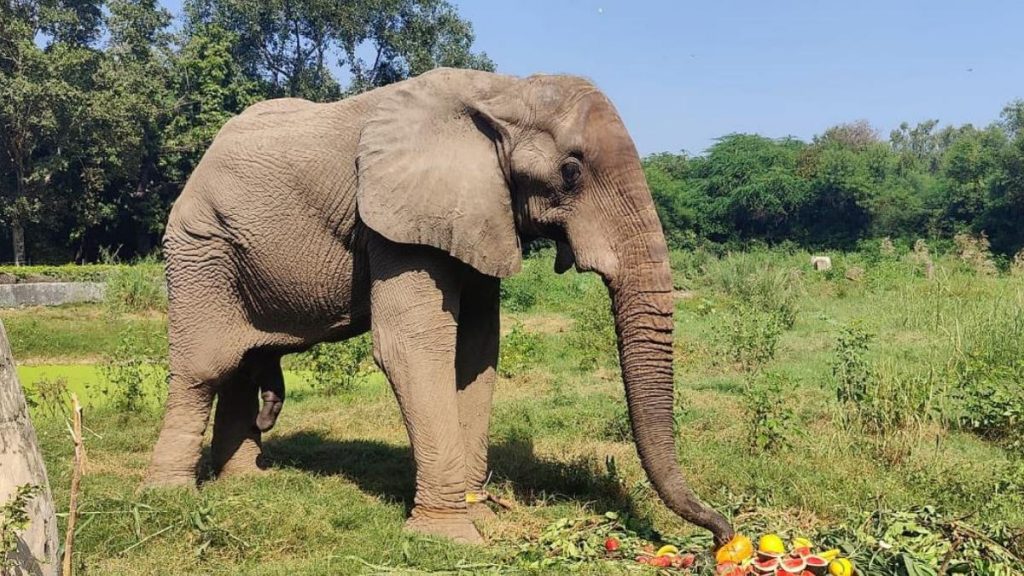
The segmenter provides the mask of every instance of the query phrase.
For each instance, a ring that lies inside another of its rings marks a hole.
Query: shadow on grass
[[[336,475],[346,477],[364,491],[386,499],[402,502],[408,512],[413,506],[415,475],[410,447],[371,440],[333,440],[317,432],[304,431],[265,440],[264,456],[271,467],[291,467],[319,475]],[[537,456],[529,439],[515,439],[492,444],[489,456],[493,474],[492,482],[508,485],[520,503],[531,505],[540,501],[567,500],[591,504],[596,511],[614,510],[627,513],[636,518],[639,514],[627,487],[601,463],[586,458],[565,462]]]

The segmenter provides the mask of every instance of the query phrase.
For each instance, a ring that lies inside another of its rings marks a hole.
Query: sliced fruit
[[[828,572],[831,576],[852,576],[854,573],[854,565],[848,558],[837,558],[829,563]]]
[[[794,557],[805,557],[810,555],[811,551],[810,547],[796,547],[791,549],[790,555]]]
[[[764,559],[755,559],[751,565],[752,569],[755,574],[770,575],[779,567],[779,560],[776,558],[766,558]]]
[[[620,541],[614,537],[610,537],[605,540],[604,545],[606,551],[610,552],[614,552],[620,549]]]
[[[779,536],[774,534],[766,534],[760,538],[758,546],[758,553],[768,556],[780,556],[785,554],[785,547],[783,542]]]
[[[806,569],[806,564],[803,558],[784,558],[780,560],[780,567],[786,574],[800,574]]]
[[[726,562],[740,563],[750,558],[753,554],[753,546],[752,542],[748,537],[738,534],[716,551],[716,562],[719,564]]]
[[[804,557],[806,564],[807,570],[816,576],[821,576],[826,575],[829,561],[818,555],[811,555]]]
[[[658,556],[651,558],[648,564],[652,566],[659,567],[669,567],[671,566],[674,555],[668,554],[666,555]]]
[[[658,557],[678,554],[679,552],[678,548],[672,545],[665,545],[659,548],[654,556]]]
[[[689,568],[695,563],[696,556],[692,553],[688,553],[676,557],[675,567],[680,568],[684,569]]]

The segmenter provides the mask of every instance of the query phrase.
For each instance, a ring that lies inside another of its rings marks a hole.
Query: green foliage
[[[54,378],[41,378],[34,383],[32,392],[26,399],[31,408],[40,408],[52,418],[58,414],[67,415],[70,403],[70,393],[67,379],[62,377]]]
[[[517,323],[512,328],[502,339],[500,349],[497,371],[499,375],[505,378],[512,378],[523,373],[536,364],[541,344],[540,338],[535,334],[523,328],[521,324]]]
[[[931,505],[904,510],[876,510],[862,519],[820,534],[816,538],[840,549],[854,561],[857,573],[884,576],[934,576],[938,574],[975,574],[981,576],[1007,576],[1018,572],[1024,552],[1018,534],[1008,526],[999,524],[984,526],[974,526],[964,518],[942,512]]]
[[[950,367],[958,420],[961,426],[987,437],[1004,442],[1019,450],[1024,450],[1024,359],[1020,353],[1024,344],[1024,307],[1018,301],[1003,303],[971,324],[963,327]]]
[[[615,367],[618,363],[615,328],[611,311],[611,303],[606,290],[598,286],[594,286],[583,292],[569,311],[574,323],[573,328],[568,338],[569,343],[577,353],[579,359],[578,366],[581,370],[592,370],[598,367]]]
[[[68,264],[65,265],[0,266],[0,275],[9,275],[15,277],[16,281],[22,282],[37,279],[45,279],[49,281],[78,282],[99,282],[106,281],[116,270],[121,265],[109,264],[92,264],[86,265]]]
[[[12,555],[18,551],[18,533],[28,528],[31,520],[28,513],[28,506],[31,500],[42,492],[42,487],[35,485],[25,484],[18,486],[9,499],[0,508],[0,568],[11,569],[13,574],[18,566],[17,561]]]
[[[517,281],[515,278],[507,280],[501,282],[500,289],[501,307],[508,312],[525,312],[531,310],[536,303],[537,299],[536,293],[537,289],[534,285],[522,280]]]
[[[131,330],[127,330],[120,335],[116,348],[106,356],[99,368],[104,381],[100,389],[101,393],[107,396],[111,405],[124,413],[133,413],[161,405],[166,393],[168,373],[166,354],[153,348],[151,344]]]
[[[105,304],[111,313],[141,312],[152,310],[165,310],[167,302],[163,286],[163,266],[151,256],[131,266],[115,266],[106,278]]]
[[[793,382],[785,375],[777,372],[765,372],[748,384],[744,394],[748,446],[755,453],[774,453],[788,448],[792,445],[789,436],[795,412],[791,404],[792,400],[790,393],[794,388]]]
[[[785,329],[784,321],[777,314],[763,310],[748,302],[738,300],[724,316],[725,322],[719,337],[729,358],[744,371],[756,371],[774,358],[779,340]]]
[[[370,334],[365,334],[340,342],[327,342],[318,344],[298,356],[297,363],[299,369],[308,373],[314,390],[326,395],[332,396],[351,391],[359,379],[372,371],[371,362],[373,345]]]
[[[842,406],[857,406],[867,401],[868,397],[871,376],[871,369],[866,355],[873,336],[854,323],[840,327],[836,343],[834,356],[831,365],[833,379],[837,386],[837,398]]]

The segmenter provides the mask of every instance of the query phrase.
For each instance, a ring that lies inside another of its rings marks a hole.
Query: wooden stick
[[[85,452],[82,433],[82,409],[76,394],[72,393],[72,422],[71,433],[75,448],[66,535],[65,540],[62,575],[67,576],[73,576],[72,559],[73,544],[77,514],[77,504],[80,482],[85,460]]]

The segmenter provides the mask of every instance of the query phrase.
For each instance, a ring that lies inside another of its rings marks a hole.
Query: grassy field
[[[610,530],[704,551],[708,536],[679,521],[661,505],[641,471],[630,436],[606,296],[596,277],[553,273],[550,253],[527,260],[524,272],[503,285],[503,350],[492,430],[490,489],[515,505],[481,528],[490,545],[479,549],[406,535],[400,529],[413,494],[413,465],[395,401],[382,375],[366,367],[349,387],[327,394],[302,358],[288,360],[289,398],[277,427],[264,439],[270,472],[253,478],[205,479],[200,490],[136,494],[159,425],[166,322],[162,312],[97,306],[1,311],[30,397],[59,510],[67,508],[72,448],[61,413],[62,390],[72,389],[87,399],[89,465],[84,481],[75,562],[93,574],[333,574],[445,571],[449,573],[636,573],[653,570],[630,562],[599,559],[583,542]],[[1024,275],[993,271],[975,261],[884,250],[878,253],[838,254],[831,272],[811,272],[808,254],[767,251],[718,256],[702,252],[672,254],[678,300],[676,320],[678,456],[695,490],[752,536],[769,531],[845,548],[866,574],[908,574],[908,564],[935,571],[945,559],[976,574],[1015,574],[1024,568],[1010,560],[1024,549],[1024,391]],[[608,512],[619,514],[619,521],[575,522]],[[134,396],[112,385],[138,379]]]

